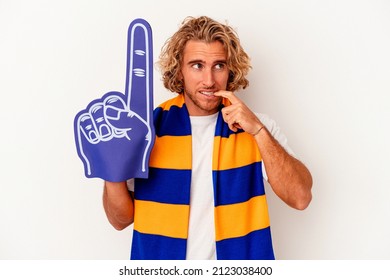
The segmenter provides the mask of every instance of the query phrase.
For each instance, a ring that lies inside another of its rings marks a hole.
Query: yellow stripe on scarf
[[[192,163],[192,150],[187,147],[191,147],[191,135],[186,136],[168,136],[156,137],[155,142],[153,149],[153,153],[151,155],[149,165],[150,167],[170,169],[174,169],[183,170],[183,169],[190,170]]]
[[[187,238],[188,232],[189,205],[169,204],[155,202],[151,201],[135,200],[135,218],[134,229],[142,233],[159,235],[177,238]],[[142,213],[142,216],[138,217],[138,213]]]
[[[253,149],[253,136],[247,133],[243,132],[244,133],[232,134],[228,137],[230,138],[215,137],[214,145],[213,162],[213,170],[225,170],[245,166],[262,160],[260,153],[258,149]],[[219,140],[216,138],[222,138]]]
[[[184,98],[183,94],[181,94],[176,97],[177,98],[170,99],[164,102],[157,107],[161,108],[166,111],[169,110],[172,106],[176,106],[180,108],[183,107],[184,103]]]
[[[219,206],[215,207],[216,233],[216,241],[232,238],[244,236],[253,231],[266,228],[270,226],[270,222],[268,214],[268,209],[265,195],[261,195],[252,198],[246,202],[227,205]]]

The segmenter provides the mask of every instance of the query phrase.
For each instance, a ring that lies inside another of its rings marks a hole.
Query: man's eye
[[[215,67],[216,70],[221,70],[225,68],[225,64],[221,63],[220,64],[216,64]]]
[[[196,63],[191,66],[195,69],[201,69],[202,67],[203,66],[199,63]]]

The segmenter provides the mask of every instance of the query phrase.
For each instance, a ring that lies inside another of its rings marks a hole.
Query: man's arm
[[[104,187],[103,198],[103,204],[105,212],[109,221],[114,228],[118,230],[122,230],[133,223],[134,215],[134,204],[133,199],[130,194],[128,190],[126,182],[119,182],[117,183],[105,181]]]
[[[311,191],[312,185],[312,177],[305,165],[295,158],[287,153],[283,147],[278,143],[264,125],[252,111],[237,97],[232,92],[224,91],[220,91],[214,94],[229,99],[232,105],[225,107],[222,111],[224,120],[234,132],[241,129],[253,135],[258,145],[265,167],[269,182],[276,195],[282,199],[288,205],[296,209],[303,210],[309,205],[312,197]]]
[[[304,164],[286,152],[282,146],[278,143],[263,124],[259,120],[258,124],[259,129],[264,126],[254,137],[259,147],[268,177],[268,181],[274,191],[285,203],[294,208],[300,210],[306,209],[312,198],[311,190],[312,186],[312,177],[309,171]]]

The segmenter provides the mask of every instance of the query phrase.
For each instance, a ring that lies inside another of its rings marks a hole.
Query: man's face
[[[199,41],[189,40],[184,49],[181,73],[184,83],[184,98],[190,115],[195,116],[201,116],[214,114],[218,111],[218,107],[221,102],[221,97],[214,96],[214,92],[221,90],[226,90],[229,74],[229,70],[226,63],[227,56],[222,43],[217,41],[210,43]]]

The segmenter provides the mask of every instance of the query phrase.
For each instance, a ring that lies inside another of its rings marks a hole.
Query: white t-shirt
[[[214,203],[214,198],[212,172],[212,166],[213,144],[215,129],[218,113],[208,116],[190,116],[192,135],[192,170],[190,196],[190,213],[188,235],[187,244],[186,259],[195,260],[216,259],[215,240]]]
[[[211,260],[216,259],[215,238],[214,207],[214,199],[212,173],[212,166],[213,144],[215,129],[218,113],[208,116],[190,116],[192,135],[192,169],[190,199],[190,213],[187,246],[186,259],[191,260]],[[262,114],[256,114],[259,119],[273,136],[289,154],[293,154],[292,150],[288,147],[286,137],[280,131],[280,129],[273,120],[266,115]],[[129,190],[134,191],[134,180],[130,179],[128,183]],[[268,180],[264,165],[262,165],[263,179]]]

